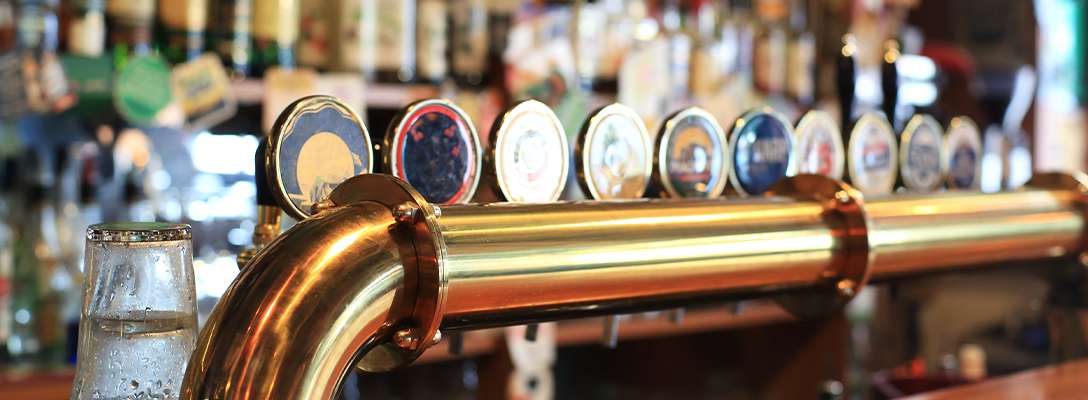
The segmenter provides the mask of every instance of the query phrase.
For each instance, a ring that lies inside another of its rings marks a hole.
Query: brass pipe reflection
[[[1028,190],[987,194],[972,192],[951,192],[929,195],[907,195],[870,199],[865,207],[872,222],[870,238],[875,250],[875,260],[872,266],[872,279],[877,281],[967,266],[1059,257],[1083,251],[1080,244],[1086,221],[1077,206],[1078,193],[1067,190]]]
[[[763,198],[725,201],[705,200],[671,200],[514,205],[498,204],[443,207],[440,223],[447,248],[449,291],[442,327],[459,329],[506,325],[662,308],[742,294],[747,295],[812,286],[832,267],[834,251],[840,246],[834,223],[821,216],[823,208],[817,203]]]

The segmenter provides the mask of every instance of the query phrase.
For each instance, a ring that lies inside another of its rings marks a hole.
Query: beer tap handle
[[[884,61],[881,69],[882,87],[883,93],[882,110],[890,123],[892,124],[893,130],[899,130],[895,112],[898,101],[898,72],[896,68],[896,62],[900,54],[898,41],[897,43],[893,38],[885,43],[885,50]]]
[[[849,143],[848,132],[853,119],[853,108],[855,100],[856,78],[856,69],[854,55],[857,50],[853,35],[849,34],[843,36],[843,46],[840,53],[837,57],[837,90],[840,103],[840,124],[842,128],[843,140],[844,143]]]

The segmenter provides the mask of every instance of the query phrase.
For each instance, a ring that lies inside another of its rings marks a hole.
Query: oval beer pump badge
[[[840,130],[831,115],[825,111],[813,110],[806,113],[798,123],[796,130],[798,144],[797,161],[799,174],[814,174],[821,175],[841,181],[844,171],[844,164],[845,152]]]
[[[729,173],[733,187],[740,195],[761,195],[777,181],[795,174],[797,169],[795,160],[796,140],[792,125],[785,116],[769,107],[749,111],[736,121],[729,139],[729,152],[732,158],[732,168]]]
[[[980,188],[982,144],[979,129],[975,123],[968,117],[960,116],[952,119],[946,131],[944,143],[945,164],[947,171],[946,183],[949,189],[960,189],[971,190]]]
[[[725,188],[729,166],[729,161],[725,154],[726,137],[723,129],[709,112],[696,107],[692,107],[680,111],[667,118],[659,133],[654,162],[653,176],[655,183],[667,197],[690,198],[712,198],[721,195]]]
[[[642,120],[635,112],[628,107],[617,103],[603,107],[592,114],[582,126],[575,155],[576,168],[579,182],[587,196],[596,200],[629,199],[641,198],[648,186],[652,169],[652,146],[648,133]]]
[[[286,108],[278,118],[268,138],[268,148],[266,165],[269,184],[278,203],[291,217],[300,220],[308,217],[310,208],[314,203],[324,200],[334,188],[347,179],[371,171],[373,166],[373,158],[368,131],[352,108],[335,97],[318,95],[301,98]]]
[[[852,186],[858,189],[865,195],[877,195],[890,194],[895,186],[898,165],[897,160],[898,150],[894,132],[889,122],[881,113],[870,112],[861,116],[852,128],[847,149],[847,167]]]
[[[552,202],[558,199],[566,186],[569,158],[565,133],[561,123],[548,106],[536,100],[526,100],[516,104],[504,112],[493,126],[488,153],[484,164],[485,173],[496,187],[496,191],[508,202]]]
[[[448,100],[440,99],[426,99],[409,104],[394,119],[385,136],[384,164],[388,172],[405,181],[417,190],[427,201],[438,204],[466,203],[472,198],[479,182],[482,160],[479,138],[468,116],[458,107]]]
[[[940,125],[932,116],[917,114],[909,121],[901,135],[900,152],[900,170],[904,186],[911,191],[925,193],[929,193],[938,189],[943,182],[943,162],[942,149],[943,133]]]

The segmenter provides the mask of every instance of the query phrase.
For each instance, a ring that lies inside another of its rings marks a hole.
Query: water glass
[[[192,257],[191,227],[183,224],[127,222],[91,225],[87,230],[86,263],[76,376],[69,399],[176,399],[198,332]]]

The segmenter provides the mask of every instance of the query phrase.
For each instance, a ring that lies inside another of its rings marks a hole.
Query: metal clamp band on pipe
[[[841,306],[870,280],[877,281],[987,263],[1066,257],[1085,251],[1088,181],[1082,176],[1047,174],[1033,179],[1034,188],[995,194],[960,192],[863,200],[849,185],[814,176],[796,176],[775,184],[772,197],[722,200],[650,200],[545,204],[501,204],[432,207],[404,182],[385,175],[361,175],[345,181],[331,193],[325,210],[282,234],[254,258],[219,302],[202,331],[183,384],[182,399],[300,399],[333,398],[354,364],[367,371],[382,371],[407,364],[440,338],[439,329],[471,329],[638,311],[757,296],[774,296],[791,311],[805,316]]]

